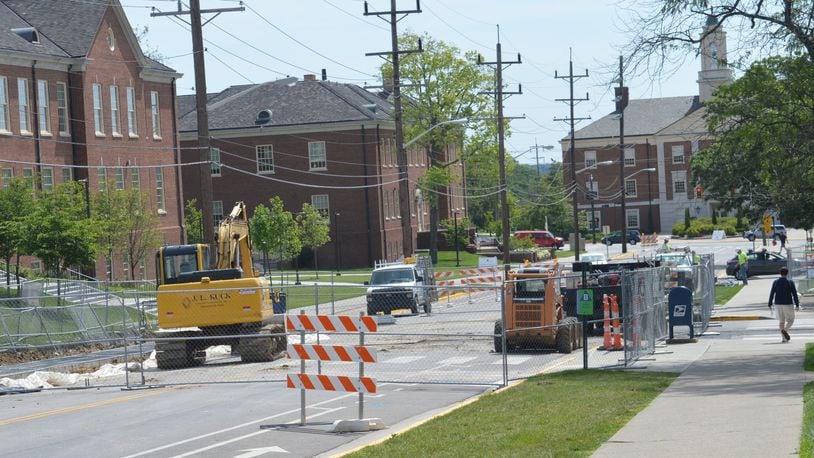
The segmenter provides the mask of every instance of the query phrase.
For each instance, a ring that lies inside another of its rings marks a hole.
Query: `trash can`
[[[677,286],[670,289],[668,296],[669,336],[670,340],[674,338],[674,326],[688,326],[690,338],[694,337],[692,292],[689,288],[682,286]]]
[[[271,290],[270,294],[273,306],[273,310],[274,314],[286,314],[286,299],[287,293],[279,290]]]

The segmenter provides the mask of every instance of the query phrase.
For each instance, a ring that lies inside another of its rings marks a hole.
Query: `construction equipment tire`
[[[573,349],[572,346],[572,335],[573,327],[571,321],[567,318],[559,321],[556,337],[556,347],[558,352],[563,353],[571,353]]]

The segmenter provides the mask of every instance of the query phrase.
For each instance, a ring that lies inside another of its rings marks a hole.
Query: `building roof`
[[[315,80],[293,82],[289,78],[259,84],[232,86],[218,93],[207,95],[207,106],[210,131],[219,130],[257,128],[257,114],[264,110],[272,110],[271,120],[263,126],[284,126],[378,120],[384,121],[391,119],[392,105],[386,100],[355,85]],[[194,95],[178,96],[179,128],[181,132],[197,130],[197,120]]]
[[[118,0],[77,1],[73,0],[0,0],[0,51],[18,52],[37,55],[74,58],[81,58],[87,56],[96,37],[105,14],[109,8],[113,8],[121,22],[125,33],[133,33],[129,23]],[[35,28],[39,36],[39,44],[31,43],[12,31],[13,28]],[[174,70],[152,59],[145,57],[144,65],[149,68],[160,71],[174,72]],[[133,36],[132,43],[137,42]]]
[[[701,107],[698,96],[673,97],[642,99],[631,99],[624,111],[624,132],[626,136],[654,135],[669,126]],[[576,131],[574,137],[578,140],[613,137],[619,137],[619,121],[614,116],[614,112],[609,114]],[[562,140],[568,142],[568,136]]]

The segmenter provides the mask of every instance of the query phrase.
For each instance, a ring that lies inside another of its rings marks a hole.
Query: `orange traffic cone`
[[[603,345],[599,348],[605,350],[610,350],[612,345],[610,313],[610,308],[608,296],[607,294],[603,294],[603,326],[604,330],[603,337]]]
[[[619,314],[619,308],[616,295],[611,295],[610,300],[612,317],[612,327],[613,341],[612,350],[620,350],[623,348],[621,340],[621,334]]]

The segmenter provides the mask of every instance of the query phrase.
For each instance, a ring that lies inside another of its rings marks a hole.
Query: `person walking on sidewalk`
[[[738,249],[737,252],[738,267],[737,274],[743,282],[744,286],[748,284],[748,259],[747,254],[740,249]]]
[[[780,277],[773,282],[768,303],[770,311],[775,303],[777,307],[777,314],[779,321],[779,327],[782,338],[782,342],[787,342],[791,339],[788,332],[792,326],[795,318],[795,308],[799,311],[799,300],[796,288],[794,282],[787,278],[789,270],[784,266],[780,271]]]

